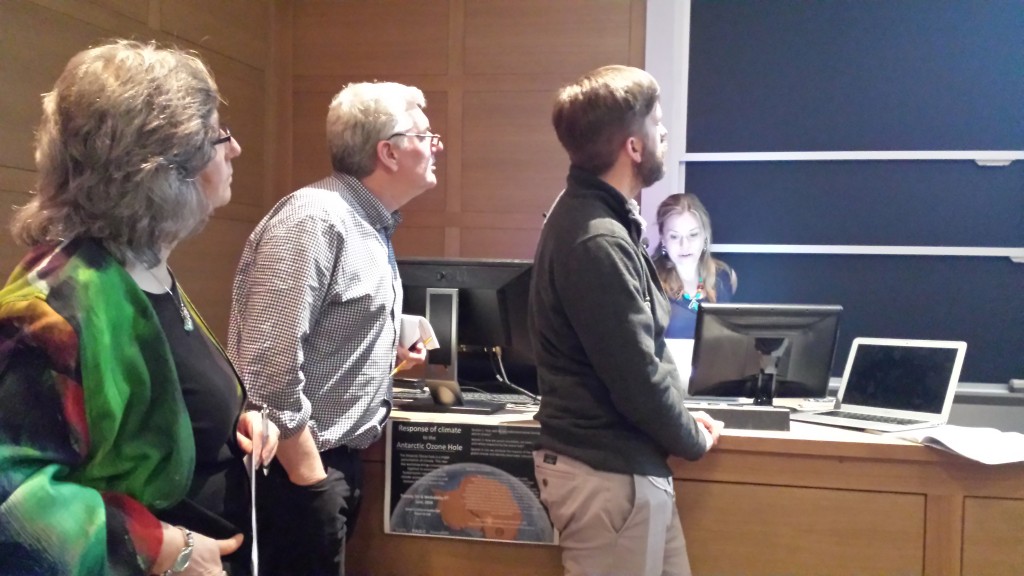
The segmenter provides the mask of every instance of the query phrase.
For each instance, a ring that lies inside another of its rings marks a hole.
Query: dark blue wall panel
[[[1024,268],[1006,258],[817,255],[718,254],[720,258],[735,268],[739,282],[734,300],[738,302],[842,304],[844,309],[833,373],[841,375],[852,338],[859,336],[928,339],[963,340],[969,343],[961,380],[976,382],[1006,382],[1009,378],[1024,376]]]
[[[713,216],[715,242],[727,243],[812,244],[837,244],[1024,247],[1024,162],[1018,161],[1007,167],[981,167],[969,161],[886,162],[799,162],[691,162],[686,165],[686,189],[700,197]]]
[[[1024,140],[1024,4],[1021,0],[693,0],[691,15],[688,145],[689,152],[828,150],[937,150],[1020,149]]]
[[[694,0],[692,4],[687,148],[689,152],[877,150],[1024,150],[1024,0]],[[711,211],[716,243],[755,244],[882,245],[1024,247],[1024,161],[1004,168],[980,167],[969,161],[869,161],[865,162],[767,162],[689,163],[686,167],[686,190],[698,194]],[[966,340],[969,344],[962,380],[998,383],[1024,376],[1024,266],[1001,257],[973,257],[720,254],[739,274],[738,302],[842,303],[845,311],[834,373],[841,373],[850,341],[857,336]]]

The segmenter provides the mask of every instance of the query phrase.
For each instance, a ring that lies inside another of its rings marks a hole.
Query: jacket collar
[[[627,198],[618,190],[596,175],[577,166],[571,165],[567,179],[567,192],[584,195],[598,201],[609,209],[620,223],[628,230],[632,239],[636,242],[640,241],[645,223],[639,214],[639,207],[635,201]]]

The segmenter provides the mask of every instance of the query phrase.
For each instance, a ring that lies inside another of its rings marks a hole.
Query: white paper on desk
[[[399,345],[406,349],[410,348],[418,342],[422,342],[427,350],[431,350],[439,348],[434,332],[427,319],[421,316],[401,314],[401,319],[399,341]]]
[[[944,425],[939,427],[895,433],[891,435],[902,439],[946,450],[985,464],[993,465],[1020,462],[1024,462],[1024,434],[1013,432],[1004,432],[993,428]]]
[[[258,469],[256,465],[256,459],[252,454],[248,454],[243,457],[244,464],[249,475],[251,491],[250,498],[252,543],[251,556],[252,574],[259,575],[258,547],[257,534],[256,505],[256,474]],[[254,441],[254,453],[262,453],[262,444],[257,449]]]
[[[694,339],[666,339],[665,343],[672,356],[684,385],[688,388],[688,384],[691,373],[692,365],[692,358],[694,346]]]

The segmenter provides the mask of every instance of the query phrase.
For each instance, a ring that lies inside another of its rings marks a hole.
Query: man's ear
[[[393,171],[397,171],[398,166],[397,155],[397,150],[393,142],[387,140],[383,140],[378,143],[376,149],[378,161],[389,170]]]
[[[644,144],[638,137],[629,137],[624,146],[627,153],[634,162],[639,163],[642,161],[643,149]]]

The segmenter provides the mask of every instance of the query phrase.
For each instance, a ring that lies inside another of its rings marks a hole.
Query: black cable
[[[500,369],[500,375],[496,369],[495,374],[497,380],[511,388],[517,392],[526,396],[531,399],[531,404],[535,404],[540,402],[540,397],[511,382],[508,378],[503,365],[501,354],[501,348],[496,346],[491,350],[496,358]],[[495,367],[492,359],[492,369]]]

